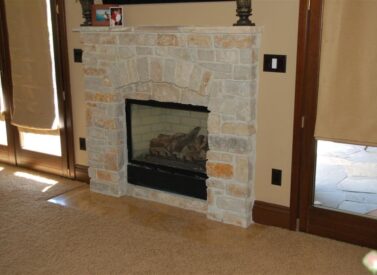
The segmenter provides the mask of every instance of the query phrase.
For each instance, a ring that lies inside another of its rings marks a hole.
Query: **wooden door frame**
[[[74,149],[72,111],[69,70],[69,58],[67,38],[65,10],[64,0],[51,0],[51,5],[52,25],[57,32],[54,36],[54,40],[55,52],[60,53],[55,56],[57,84],[59,107],[60,124],[65,126],[61,133],[62,155],[62,170],[60,174],[66,177],[75,178],[74,160]],[[6,113],[6,118],[9,123],[12,110],[12,88],[11,67],[5,10],[5,4],[4,0],[0,0],[0,21],[1,25],[0,29],[1,33],[2,52],[3,60],[2,68],[4,68],[4,81],[3,85],[5,90],[5,100],[9,108]],[[11,164],[17,164],[17,158],[15,150],[15,140],[18,136],[16,127],[12,126],[7,129],[8,137],[8,141],[9,161],[2,160]],[[39,170],[38,159],[31,161],[31,168]],[[55,171],[48,169],[44,171],[54,173]]]
[[[69,59],[67,35],[66,25],[65,4],[65,0],[51,0],[52,15],[53,19],[53,24],[58,33],[54,38],[55,39],[54,44],[60,54],[56,59],[57,75],[58,73],[57,80],[58,89],[61,93],[58,93],[59,101],[64,106],[61,106],[59,115],[62,123],[65,127],[64,131],[61,131],[61,136],[62,148],[65,152],[63,159],[63,175],[67,177],[74,178],[75,174],[74,141],[71,96],[71,89],[69,67]]]
[[[291,195],[290,208],[290,227],[293,231],[297,226],[302,231],[357,244],[377,248],[377,220],[315,207],[312,204],[314,194],[313,183],[315,173],[316,143],[314,139],[314,134],[317,106],[321,45],[321,35],[323,11],[323,0],[312,1],[308,0],[300,0],[300,7],[296,85],[294,124]]]
[[[5,119],[8,123],[7,124],[7,138],[8,146],[1,146],[1,151],[7,155],[3,158],[1,158],[1,161],[14,165],[18,162],[16,162],[15,146],[14,142],[15,138],[14,135],[15,131],[14,127],[9,123],[10,121],[13,106],[12,101],[12,82],[11,69],[9,48],[8,46],[9,44],[7,30],[7,25],[5,11],[5,5],[4,0],[0,0],[0,56],[1,54],[0,63],[0,67],[2,71],[2,83],[4,100],[8,108],[5,113]]]

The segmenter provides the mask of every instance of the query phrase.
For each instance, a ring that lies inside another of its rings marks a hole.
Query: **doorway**
[[[34,44],[27,45],[31,48],[14,47],[14,41],[20,43],[20,36],[14,35],[14,30],[28,34],[28,25],[15,23],[9,20],[12,15],[12,9],[16,2],[0,0],[0,45],[1,81],[2,97],[0,101],[2,105],[0,120],[0,161],[15,165],[73,178],[74,174],[74,167],[72,121],[70,99],[70,91],[64,2],[63,0],[50,0],[35,2],[25,1],[26,4],[40,6],[39,10],[45,19],[41,19],[39,23],[34,22],[30,25],[40,24],[40,30],[46,30],[44,36],[47,51],[41,55],[36,48],[32,48]],[[20,79],[20,67],[25,66],[25,71],[31,71],[40,69],[38,60],[45,60],[49,66],[41,66],[47,73],[40,74],[43,82],[43,78],[51,79],[51,89],[47,89],[51,95],[53,103],[51,108],[54,116],[54,120],[50,128],[34,126],[27,127],[15,120],[15,109],[20,116],[20,109],[25,121],[30,114],[26,111],[34,105],[38,109],[44,108],[48,109],[50,105],[46,105],[41,103],[45,96],[36,96],[30,88],[29,96],[36,102],[25,101],[20,103],[21,95],[15,93],[15,89],[20,90],[20,86],[32,87],[32,81]],[[21,6],[17,7],[18,12],[22,9],[29,9],[19,1]],[[35,62],[28,62],[33,56],[38,54]],[[16,60],[20,55],[24,60]],[[27,54],[31,55],[29,60]]]
[[[370,247],[377,247],[377,221],[375,215],[373,188],[377,188],[372,182],[375,157],[375,146],[367,143],[337,140],[322,139],[317,135],[319,111],[321,102],[318,95],[323,84],[321,78],[323,71],[321,60],[324,55],[323,41],[324,19],[324,7],[326,0],[315,1],[303,0],[300,4],[300,17],[297,74],[296,86],[293,161],[291,199],[291,229],[297,228],[302,231]],[[334,118],[330,115],[326,119],[331,120]],[[332,184],[330,178],[337,182]],[[364,162],[361,166],[356,162]],[[334,121],[333,126],[337,126]],[[364,168],[369,166],[369,170]],[[365,161],[369,162],[366,166]]]

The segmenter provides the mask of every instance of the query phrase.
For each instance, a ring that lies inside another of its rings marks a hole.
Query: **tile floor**
[[[367,215],[373,218],[377,218],[377,147],[370,147],[346,144],[324,141],[319,141],[317,149],[316,183],[315,188],[315,205],[353,213],[361,215]]]

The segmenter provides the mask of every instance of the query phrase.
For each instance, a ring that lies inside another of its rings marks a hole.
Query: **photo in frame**
[[[123,14],[123,8],[119,7],[111,7],[110,10],[110,27],[116,27],[123,26],[124,17]]]
[[[92,5],[92,26],[110,26],[110,8],[113,7],[114,7],[114,5],[104,4],[105,5],[98,4],[94,4],[96,5]]]
[[[135,4],[149,4],[168,3],[174,3],[197,2],[215,2],[232,1],[236,1],[234,0],[103,0],[103,3],[106,4],[116,4],[120,5]]]

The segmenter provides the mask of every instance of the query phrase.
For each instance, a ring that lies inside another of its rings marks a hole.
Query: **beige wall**
[[[83,21],[81,13],[81,6],[79,1],[69,0],[65,2],[67,22],[68,50],[69,56],[70,72],[71,92],[72,102],[73,124],[75,151],[75,160],[76,164],[87,165],[87,161],[88,161],[86,152],[79,150],[79,137],[86,137],[86,120],[84,96],[84,75],[82,69],[82,63],[73,63],[73,48],[82,48],[80,42],[79,33],[71,31],[78,27]]]
[[[259,91],[258,118],[256,174],[256,199],[263,201],[289,206],[290,192],[293,127],[296,52],[297,38],[299,0],[253,0],[253,20],[259,26],[264,26],[260,58],[261,62],[264,54],[287,54],[287,74],[264,73],[260,69],[260,86]],[[125,7],[125,20],[127,25],[194,25],[217,26],[230,26],[236,21],[235,10],[235,2],[228,2],[167,4],[135,5]],[[81,64],[73,63],[72,54],[74,46],[80,49],[79,34],[69,31],[79,26],[82,21],[79,4],[75,1],[69,0],[66,4],[69,53],[70,51],[71,87],[73,110],[76,163],[86,165],[87,161],[86,153],[78,149],[78,137],[86,137],[85,126],[85,118],[83,76],[81,69]],[[283,181],[281,187],[271,185],[271,168],[283,169]]]

